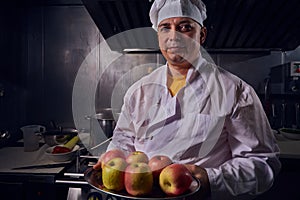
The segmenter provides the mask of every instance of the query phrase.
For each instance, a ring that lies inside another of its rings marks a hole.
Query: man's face
[[[182,17],[175,17],[173,18],[169,18],[162,21],[160,23],[158,26],[158,39],[161,52],[168,62],[171,65],[183,67],[190,67],[190,63],[192,63],[199,55],[200,49],[200,45],[205,41],[206,33],[206,28],[202,27],[196,22],[190,18]]]

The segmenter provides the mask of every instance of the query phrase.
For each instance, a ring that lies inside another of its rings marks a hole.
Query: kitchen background
[[[72,107],[72,95],[75,78],[80,67],[89,54],[89,64],[98,68],[102,60],[100,50],[97,46],[106,39],[117,33],[124,31],[128,27],[149,25],[148,10],[152,0],[140,0],[98,1],[64,0],[33,0],[21,1],[13,0],[8,2],[1,3],[0,10],[0,53],[1,57],[0,70],[0,130],[10,130],[14,139],[20,137],[19,127],[29,124],[41,124],[48,125],[51,120],[64,126],[74,126]],[[299,126],[299,117],[296,117],[297,105],[300,101],[298,88],[299,84],[297,76],[293,77],[287,76],[294,86],[288,82],[288,87],[295,86],[295,92],[289,88],[282,90],[272,89],[272,78],[270,73],[273,67],[300,60],[299,13],[300,6],[297,0],[262,1],[222,0],[206,0],[208,11],[208,37],[205,46],[209,54],[217,64],[237,75],[253,86],[261,99],[272,124],[273,128]],[[111,107],[111,99],[113,88],[122,76],[136,66],[145,63],[165,63],[157,48],[150,51],[130,46],[133,51],[124,51],[126,44],[113,50],[122,54],[121,61],[112,63],[110,67],[102,73],[97,90],[95,106],[97,110],[103,108]],[[157,65],[152,65],[138,72],[132,70],[131,75],[133,81],[152,71]],[[282,104],[286,106],[286,116],[282,117]],[[132,10],[139,11],[136,19]],[[137,24],[129,23],[136,20]],[[273,74],[278,80],[278,74]],[[97,53],[90,54],[93,50]]]
[[[83,4],[81,0],[68,0],[20,1],[14,0],[1,6],[1,16],[0,20],[1,32],[0,40],[1,44],[0,99],[1,114],[0,119],[0,129],[8,129],[18,127],[26,124],[37,123],[47,124],[51,119],[59,123],[73,126],[72,103],[72,94],[75,77],[80,66],[89,53],[103,41],[103,36],[97,27],[101,11],[101,7],[94,9],[86,9],[95,5]],[[252,29],[261,27],[265,24],[258,24],[255,28],[250,22],[240,29],[240,38],[234,34],[237,30],[234,26],[233,21],[238,25],[237,16],[232,16],[233,23],[221,26],[226,30],[221,31],[217,24],[209,24],[208,31],[208,41],[205,45],[209,54],[217,64],[239,76],[253,86],[262,99],[265,100],[265,84],[270,72],[270,68],[282,64],[300,60],[300,48],[294,45],[300,44],[300,39],[291,34],[291,42],[282,43],[280,39],[268,44],[261,43],[255,32],[262,33],[260,29],[246,34],[242,32],[248,30],[250,25]],[[99,82],[96,103],[97,108],[111,107],[111,91],[121,76],[140,63],[165,63],[159,52],[154,50],[149,52],[122,53],[125,59],[121,59],[122,63],[114,62],[105,72]],[[134,2],[133,6],[129,5],[132,10],[142,5],[145,11],[143,20],[148,20],[147,10],[151,2],[147,1],[140,5],[137,1],[130,0],[118,2]],[[249,5],[240,5],[242,1],[228,1],[223,12],[234,9],[228,3],[238,6],[251,6]],[[98,53],[94,53],[92,59],[92,65],[99,65],[101,58],[99,48]],[[209,12],[207,22],[212,23],[211,18],[219,15]],[[122,31],[117,21],[115,27],[110,25],[117,33]],[[272,18],[272,12],[276,12],[277,6],[273,6],[271,11],[265,15]],[[208,9],[215,5],[217,11],[223,5],[208,3]],[[272,23],[269,28],[273,26],[274,22],[268,22],[266,18],[261,17],[262,22],[266,24]],[[274,30],[280,32],[282,25],[278,24]],[[106,38],[113,35],[107,31],[104,31]],[[240,41],[226,42],[223,41],[234,40],[235,35]],[[116,13],[106,13],[118,17],[117,12],[121,13],[118,9]],[[102,24],[98,25],[105,30],[108,25]],[[223,21],[224,23],[230,20],[231,14]],[[137,77],[133,74],[133,79],[137,79],[142,74],[138,73]],[[247,14],[255,13],[254,9]],[[279,35],[274,32],[274,38]],[[266,8],[272,4],[265,4]],[[293,126],[297,123],[293,119]],[[216,22],[220,23],[219,16]],[[286,3],[287,9],[291,7]],[[113,1],[101,1],[105,2],[115,2]],[[149,25],[148,21],[143,23]]]

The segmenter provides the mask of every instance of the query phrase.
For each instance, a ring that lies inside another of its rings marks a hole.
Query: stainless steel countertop
[[[59,162],[55,162],[49,159],[45,153],[45,151],[49,146],[45,144],[39,148],[39,150],[31,152],[24,152],[24,147],[5,147],[1,149],[0,150],[0,172],[17,173],[31,173],[42,174],[40,173],[47,174],[55,174],[61,172],[64,168],[64,166],[47,168],[24,169],[13,170],[12,168],[22,167],[32,165],[45,165],[56,164]],[[66,165],[70,163],[72,161],[67,161],[69,162],[62,162],[66,164]]]
[[[282,135],[280,134],[275,134],[275,137],[277,141],[278,145],[280,149],[280,157],[283,158],[287,158],[300,159],[300,140],[294,140],[288,139]]]

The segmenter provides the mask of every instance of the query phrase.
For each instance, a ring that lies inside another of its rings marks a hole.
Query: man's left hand
[[[205,169],[199,166],[191,164],[185,164],[185,165],[195,178],[199,179],[201,184],[200,190],[194,195],[186,199],[195,199],[196,196],[198,200],[203,199],[204,199],[210,196],[210,185],[208,177],[208,175]]]

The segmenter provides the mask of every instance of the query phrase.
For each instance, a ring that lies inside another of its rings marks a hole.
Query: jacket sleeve
[[[132,114],[129,102],[128,97],[125,96],[124,101],[124,103],[122,107],[121,113],[119,117],[118,121],[114,130],[114,134],[113,135],[112,140],[108,146],[107,150],[114,149],[116,148],[122,150],[125,154],[129,154],[131,152],[135,151],[134,143],[135,137],[135,131],[134,126],[132,120]]]
[[[269,189],[272,185],[275,177],[278,173],[281,167],[278,157],[279,153],[279,149],[276,142],[270,126],[259,99],[253,89],[249,86],[243,86],[244,88],[237,89],[237,92],[242,91],[237,96],[237,102],[233,109],[232,113],[226,118],[224,130],[228,132],[228,140],[232,154],[232,158],[216,168],[206,168],[208,174],[211,187],[212,199],[249,199],[253,198],[257,195],[262,193]]]

